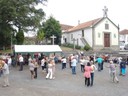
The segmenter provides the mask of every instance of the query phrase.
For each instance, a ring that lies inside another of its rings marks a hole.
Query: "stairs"
[[[89,45],[85,38],[83,37],[80,38],[80,39],[84,45],[88,44]]]

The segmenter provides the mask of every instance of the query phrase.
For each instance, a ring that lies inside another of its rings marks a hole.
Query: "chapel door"
[[[104,47],[110,47],[110,33],[104,33]]]

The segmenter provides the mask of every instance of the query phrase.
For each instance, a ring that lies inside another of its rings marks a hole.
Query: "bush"
[[[74,45],[69,43],[65,43],[67,44],[63,44],[62,46],[72,48],[74,48]],[[81,49],[81,46],[75,45],[75,49]]]
[[[91,48],[87,43],[84,47],[84,51],[85,49],[87,51],[91,49]]]

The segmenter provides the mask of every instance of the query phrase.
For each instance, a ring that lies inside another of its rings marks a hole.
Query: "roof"
[[[14,45],[14,49],[15,53],[27,53],[25,52],[29,53],[42,52],[44,53],[49,52],[62,52],[61,48],[57,45]]]
[[[75,27],[73,26],[64,24],[60,24],[61,26],[61,30],[67,30],[73,28],[71,27]]]
[[[123,35],[128,34],[128,30],[126,29],[123,30],[118,33],[121,35]]]
[[[99,19],[95,19],[84,23],[82,23],[68,30],[68,32],[74,31],[77,30],[86,28],[90,27],[95,24],[103,18],[97,18]]]

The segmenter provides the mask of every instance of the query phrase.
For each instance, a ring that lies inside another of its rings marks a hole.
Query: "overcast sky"
[[[47,6],[43,8],[45,12],[47,17],[49,17],[51,15],[62,24],[64,24],[76,26],[78,24],[78,20],[80,20],[80,24],[81,23],[91,20],[96,19],[102,17],[103,17],[103,9],[105,5],[108,9],[108,13],[107,13],[109,18],[117,25],[119,24],[120,26],[120,30],[127,29],[128,29],[128,9],[127,11],[128,0],[48,0]]]

